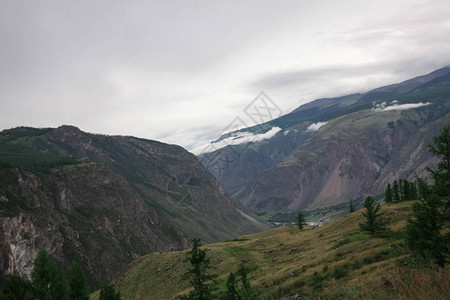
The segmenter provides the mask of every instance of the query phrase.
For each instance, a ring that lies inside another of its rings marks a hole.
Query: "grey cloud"
[[[254,82],[249,84],[249,87],[255,90],[267,90],[285,88],[306,85],[310,83],[318,83],[320,82],[324,84],[328,81],[338,80],[340,78],[357,78],[362,76],[379,72],[402,73],[405,69],[409,70],[409,75],[415,71],[411,66],[415,64],[413,60],[402,61],[400,60],[381,63],[354,66],[350,65],[332,66],[312,69],[284,72],[276,73],[263,76]],[[420,67],[428,66],[429,63],[420,62]]]
[[[268,0],[232,1],[138,1],[0,0],[0,129],[23,125],[47,127],[70,123],[90,132],[137,135],[190,146],[214,138],[264,89],[282,108],[298,106],[301,96],[306,101],[325,94],[332,96],[337,93],[360,90],[393,80],[404,79],[430,71],[450,62],[449,30],[448,5],[441,1],[433,1],[418,7],[408,5],[409,1],[401,2],[397,11],[410,7],[406,15],[393,18],[378,18],[373,22],[352,30],[346,29],[331,34],[328,29],[335,27],[326,17],[355,6],[353,2],[338,3],[334,1],[272,1]],[[305,49],[306,53],[314,52],[310,45],[297,42],[317,31],[321,33],[318,37],[323,44],[367,51],[382,40],[389,43],[376,50],[384,54],[394,52],[371,63],[356,66],[353,61],[344,61],[331,65],[317,60],[314,65],[302,66],[298,61],[288,70],[277,65],[289,63],[289,57],[270,61],[280,51],[296,53]],[[261,54],[267,61],[245,65],[254,55]],[[359,81],[362,77],[364,82],[349,86],[339,87],[344,79]],[[344,17],[351,21],[364,11],[352,10]],[[282,38],[286,32],[293,32],[296,39]],[[371,80],[371,75],[380,77],[379,74],[388,74],[379,80]],[[403,30],[405,34],[398,37],[396,30]]]

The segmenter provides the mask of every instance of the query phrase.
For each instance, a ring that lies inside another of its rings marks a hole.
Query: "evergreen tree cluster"
[[[7,276],[0,288],[0,300],[6,300],[21,299],[26,300],[30,299],[57,300],[89,300],[89,287],[87,284],[86,278],[80,266],[74,261],[70,267],[68,279],[63,273],[45,250],[41,250],[38,255],[35,261],[33,270],[31,274],[31,281],[15,275]]]
[[[225,300],[255,300],[259,299],[257,292],[252,288],[249,282],[247,276],[250,270],[246,266],[242,264],[236,274],[241,278],[237,279],[233,273],[230,274],[227,280],[227,286],[226,294],[218,298]]]
[[[405,179],[401,179],[397,180],[394,180],[393,184],[388,184],[385,193],[385,202],[387,203],[407,201],[419,199],[418,198],[417,184],[416,181],[411,182]]]

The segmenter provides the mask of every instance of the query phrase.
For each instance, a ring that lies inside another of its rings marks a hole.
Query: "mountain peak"
[[[79,129],[78,127],[71,125],[63,125],[51,131],[52,135],[63,141],[67,139],[68,138],[80,137],[84,132]]]
[[[56,130],[60,130],[70,132],[82,132],[78,127],[71,125],[62,125],[58,127],[57,126]]]

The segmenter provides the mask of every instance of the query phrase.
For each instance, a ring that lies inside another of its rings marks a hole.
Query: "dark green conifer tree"
[[[247,276],[249,272],[249,270],[246,266],[242,264],[239,269],[238,272],[239,277],[240,275],[240,280],[242,285],[241,289],[239,291],[240,299],[245,300],[255,300],[259,299],[257,293],[251,286]]]
[[[303,230],[305,225],[306,225],[306,219],[303,213],[301,212],[299,212],[297,216],[297,227],[301,230]]]
[[[46,250],[40,250],[37,257],[35,261],[34,268],[31,274],[33,288],[38,299],[45,299],[64,300],[68,299],[68,286],[67,282],[64,277],[60,272],[56,264],[52,260],[48,254]]]
[[[418,190],[418,198],[419,200],[423,200],[427,199],[431,196],[432,192],[432,188],[429,186],[425,180],[421,178],[416,175],[415,177],[416,179]]]
[[[35,298],[32,287],[31,282],[25,279],[15,275],[10,275],[5,278],[1,285],[0,290],[0,300],[34,300]]]
[[[385,194],[385,202],[387,203],[391,203],[393,202],[393,198],[391,186],[388,182],[387,188]]]
[[[411,200],[411,196],[410,185],[409,181],[405,179],[404,181],[403,179],[403,201],[407,201]]]
[[[355,209],[353,205],[352,199],[351,198],[349,205],[349,213],[351,213],[355,211]]]
[[[409,247],[423,258],[427,260],[431,259],[440,266],[443,267],[446,263],[450,254],[450,234],[442,234],[442,230],[448,220],[442,208],[443,206],[443,202],[439,196],[433,193],[426,198],[413,204],[414,218],[407,221],[407,239]]]
[[[231,272],[227,280],[227,290],[225,299],[228,300],[239,300],[240,298],[237,288],[235,275]]]
[[[201,240],[198,238],[193,238],[193,247],[187,254],[186,261],[188,261],[191,265],[187,272],[183,275],[182,279],[185,280],[189,280],[189,281],[193,288],[193,290],[186,295],[182,296],[181,299],[185,299],[206,300],[212,299],[212,294],[214,287],[214,282],[212,282],[217,276],[209,273],[211,268],[210,263],[210,259],[206,257],[207,251],[200,248],[201,244]]]
[[[394,180],[392,190],[392,196],[393,202],[400,202],[401,199],[400,198],[399,185],[397,181],[398,180]]]
[[[370,196],[365,199],[364,207],[366,208],[366,212],[363,212],[363,216],[366,218],[366,222],[359,224],[362,231],[369,233],[372,237],[378,235],[382,233],[386,230],[385,224],[381,217],[384,213],[379,212],[380,208],[380,203],[375,204],[375,200]]]
[[[440,266],[444,267],[450,260],[450,232],[442,233],[443,229],[450,221],[450,199],[448,196],[450,193],[450,125],[445,125],[441,133],[433,138],[434,145],[429,143],[428,147],[430,152],[435,156],[439,157],[440,161],[436,170],[428,169],[431,173],[434,180],[434,186],[429,186],[426,181],[416,175],[419,199],[413,206],[414,218],[407,221],[407,241],[410,248],[421,257],[427,260],[431,259]]]
[[[81,267],[77,262],[73,261],[69,269],[69,284],[70,290],[69,294],[71,300],[90,300],[89,293],[90,289],[89,288],[86,277]]]

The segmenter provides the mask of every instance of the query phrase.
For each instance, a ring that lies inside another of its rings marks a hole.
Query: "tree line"
[[[385,203],[393,203],[414,200],[418,199],[417,180],[412,182],[405,179],[394,180],[391,188],[390,182],[387,186],[385,193]]]

